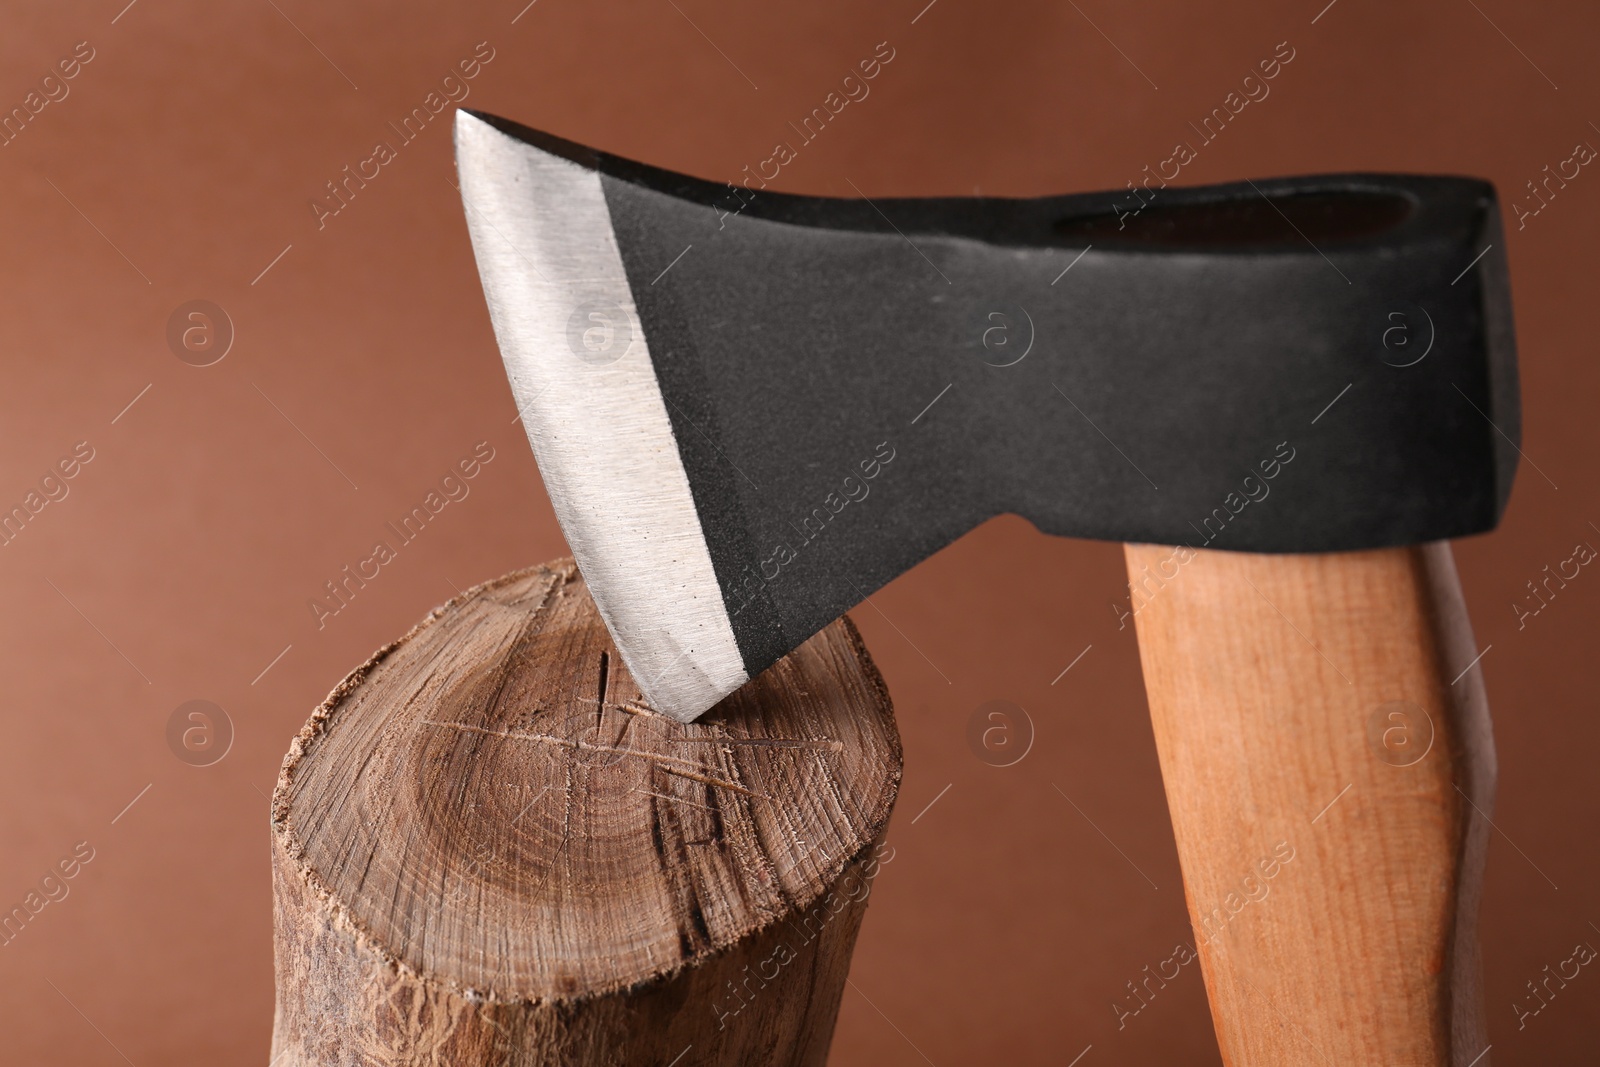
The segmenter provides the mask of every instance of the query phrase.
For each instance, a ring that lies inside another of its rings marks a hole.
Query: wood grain
[[[1143,670],[1191,916],[1224,1061],[1237,1067],[1285,1064],[1487,1066],[1475,929],[1496,764],[1482,679],[1449,547],[1442,545],[1321,556],[1256,555],[1130,544],[1126,549]]]
[[[277,1002],[273,1050],[277,1067],[413,1064],[820,1064],[824,1062],[855,936],[875,873],[891,857],[880,844],[900,779],[901,752],[886,691],[848,619],[833,625],[695,723],[684,726],[650,710],[610,641],[575,566],[564,561],[493,580],[452,601],[346,679],[313,716],[289,752],[273,801]]]

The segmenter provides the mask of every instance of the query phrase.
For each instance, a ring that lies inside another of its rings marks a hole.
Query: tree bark
[[[902,756],[885,687],[848,619],[828,628],[693,724],[682,725],[646,707],[570,560],[489,581],[452,601],[347,678],[315,713],[291,747],[273,799],[273,845],[277,998],[273,1067],[413,1065],[823,1064],[853,949],[873,877],[892,856],[882,839],[898,786]]]

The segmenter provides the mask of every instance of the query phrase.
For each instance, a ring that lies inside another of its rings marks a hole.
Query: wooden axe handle
[[[1478,658],[1449,547],[1443,542],[1417,547],[1321,555],[1262,555],[1131,544],[1125,551],[1145,682],[1194,932],[1223,1059],[1228,1065],[1393,1063],[1487,1067],[1475,927],[1496,766]]]

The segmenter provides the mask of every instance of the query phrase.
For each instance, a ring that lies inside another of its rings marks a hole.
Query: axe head
[[[905,570],[991,516],[1011,511],[1049,534],[1258,552],[1340,552],[1452,538],[1493,528],[1505,504],[1516,466],[1520,425],[1510,304],[1499,216],[1491,185],[1463,178],[1357,174],[1030,199],[840,199],[794,196],[699,180],[608,155],[489,116],[459,111],[455,134],[462,195],[484,291],[517,404],[561,526],[628,668],[657,709],[687,722]]]

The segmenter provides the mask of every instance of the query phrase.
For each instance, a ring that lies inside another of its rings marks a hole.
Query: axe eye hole
[[[1092,243],[1104,246],[1264,251],[1276,249],[1304,251],[1307,238],[1316,245],[1361,241],[1393,229],[1410,217],[1417,203],[1406,194],[1368,190],[1294,192],[1269,199],[1250,190],[1237,198],[1161,203],[1159,192],[1139,209],[1062,218],[1052,226],[1056,237],[1066,243]]]

